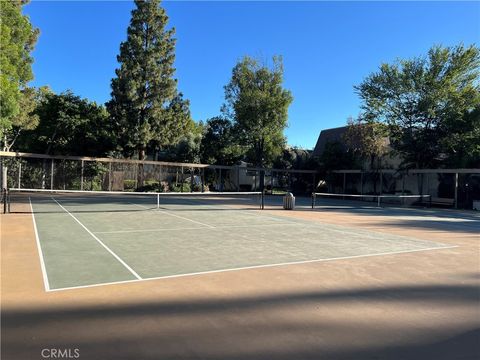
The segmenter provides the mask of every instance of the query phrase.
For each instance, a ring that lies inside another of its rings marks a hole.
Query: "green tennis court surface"
[[[166,199],[158,209],[149,198],[131,197],[120,202],[77,196],[45,195],[29,196],[38,237],[39,252],[43,266],[46,291],[69,288],[174,276],[312,261],[324,261],[336,259],[418,251],[450,247],[439,243],[360,229],[295,219],[279,216],[247,206],[240,208],[227,203],[203,202],[196,199]]]

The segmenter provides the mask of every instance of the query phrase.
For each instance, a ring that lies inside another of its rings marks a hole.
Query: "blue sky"
[[[348,117],[359,114],[359,99],[352,88],[382,63],[425,54],[433,44],[449,46],[462,42],[467,45],[480,42],[480,2],[474,2],[260,2],[235,2],[227,1],[205,2],[167,1],[162,3],[170,19],[170,25],[176,27],[176,76],[179,82],[179,89],[191,103],[192,116],[197,121],[218,115],[224,99],[223,86],[229,81],[233,66],[244,55],[254,56],[268,62],[273,55],[283,55],[285,74],[285,87],[292,92],[294,99],[289,111],[289,127],[286,131],[289,144],[309,148],[314,146],[320,130],[344,125]],[[125,40],[133,2],[125,1],[98,2],[94,1],[34,1],[23,9],[41,33],[34,54],[34,86],[48,85],[57,93],[70,89],[78,95],[103,104],[110,97],[110,82],[117,64],[116,59],[121,41]]]

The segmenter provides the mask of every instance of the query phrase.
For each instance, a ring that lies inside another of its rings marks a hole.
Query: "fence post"
[[[383,174],[381,169],[380,171],[380,195],[384,194],[383,193]]]
[[[219,176],[220,180],[219,187],[220,192],[223,192],[223,183],[222,172],[222,168],[220,168],[219,171]]]
[[[190,168],[190,192],[193,192],[194,190],[194,168],[192,168],[194,167]]]
[[[8,169],[7,167],[2,165],[2,189],[6,189],[8,186],[7,176],[8,174]]]
[[[18,179],[18,189],[21,189],[21,185],[22,171],[22,163],[21,159],[19,164]]]
[[[80,186],[80,190],[83,190],[84,188],[84,160],[81,160],[81,171]]]
[[[426,173],[427,186],[426,187],[426,194],[429,195],[430,193],[430,188],[429,190],[430,182],[430,178],[429,173]],[[421,199],[422,205],[423,203],[423,196]]]
[[[54,184],[54,159],[51,159],[51,172],[50,176],[51,174],[50,185],[50,189],[53,190]]]
[[[241,166],[237,165],[236,171],[237,182],[236,180],[237,184],[236,184],[237,186],[237,191],[240,191],[240,167]]]
[[[179,192],[183,193],[184,177],[184,168],[185,167],[181,166],[181,184],[180,182],[181,191]]]
[[[259,181],[259,187],[261,192],[264,193],[265,187],[265,170],[266,169],[262,168],[259,173],[260,178]]]
[[[62,164],[63,165],[62,168],[62,172],[63,188],[65,191],[66,187],[66,161],[67,160],[63,159]]]
[[[458,207],[458,172],[456,172],[455,175],[455,182],[454,203],[455,209],[459,208]]]
[[[162,191],[162,183],[163,173],[163,169],[162,165],[159,165],[159,170],[158,187],[158,191]],[[167,170],[167,179],[166,184],[167,182],[167,187],[170,187],[170,183],[168,181],[168,167]],[[178,174],[178,170],[176,176],[177,179]]]
[[[135,163],[134,172],[135,184],[134,182],[135,186],[135,189],[137,189],[138,185],[138,163]]]
[[[204,190],[204,186],[205,182],[204,175],[204,168],[201,168],[201,191],[203,194]]]
[[[363,168],[361,171],[361,188],[360,191],[362,196],[363,194]]]
[[[109,166],[108,183],[108,191],[111,191],[112,189],[112,181],[113,183],[112,174],[112,162],[109,162]]]

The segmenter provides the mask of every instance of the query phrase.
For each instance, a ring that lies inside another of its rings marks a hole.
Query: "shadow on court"
[[[319,213],[326,212],[332,212],[347,216],[356,216],[369,218],[382,217],[379,221],[370,221],[369,225],[384,227],[392,226],[405,228],[440,231],[447,231],[464,233],[476,235],[480,234],[480,214],[472,211],[462,211],[420,208],[379,208],[372,205],[359,203],[358,205],[348,206],[321,205],[314,209],[308,208],[308,199],[304,198],[300,198],[299,207],[294,211],[305,212],[315,212]],[[282,209],[277,206],[272,209]],[[322,218],[320,213],[318,220]]]
[[[147,303],[134,303],[127,305],[34,310],[3,310],[2,317],[3,349],[1,359],[39,359],[41,348],[80,348],[80,359],[186,359],[223,360],[266,359],[275,360],[306,359],[310,360],[327,359],[339,360],[348,359],[475,359],[480,357],[480,329],[469,325],[458,329],[445,318],[441,327],[429,323],[413,322],[386,322],[367,311],[370,306],[380,306],[395,312],[401,306],[414,312],[428,303],[429,308],[445,308],[476,307],[480,300],[480,292],[478,286],[465,284],[445,286],[411,286],[294,293],[225,299]],[[341,310],[343,305],[350,306],[356,304],[367,310],[352,315]],[[339,311],[333,318],[325,316],[326,306],[340,306]],[[308,309],[309,318],[290,316],[297,309]],[[396,316],[402,317],[400,310]],[[464,274],[468,278],[473,274]]]

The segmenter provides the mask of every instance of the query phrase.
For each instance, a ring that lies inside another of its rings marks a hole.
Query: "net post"
[[[311,208],[313,209],[315,208],[316,196],[315,192],[312,192],[311,197]]]
[[[263,211],[264,207],[264,191],[262,191],[260,197],[261,195],[261,203],[260,207]]]
[[[161,208],[160,207],[160,195],[161,194],[157,193],[157,209]]]

